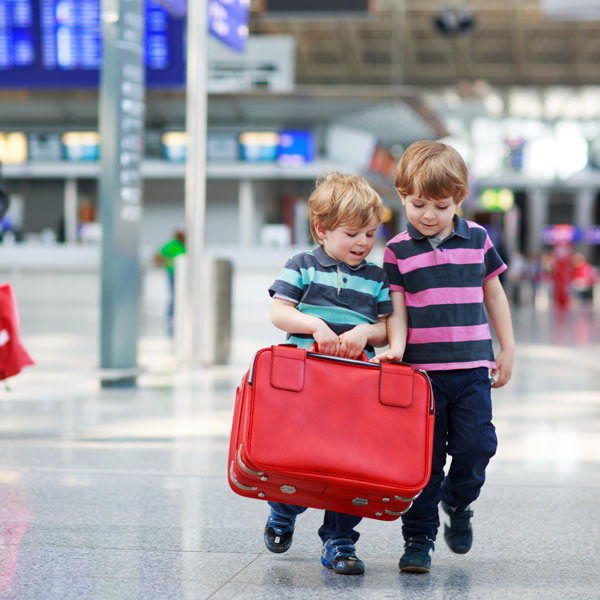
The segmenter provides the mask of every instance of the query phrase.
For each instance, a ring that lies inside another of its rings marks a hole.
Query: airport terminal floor
[[[234,283],[233,346],[229,365],[194,369],[177,369],[162,322],[163,281],[159,272],[147,276],[140,350],[140,363],[146,368],[134,389],[99,389],[97,369],[98,319],[96,278],[71,275],[11,274],[19,303],[22,339],[37,363],[8,382],[10,389],[0,389],[0,599],[30,600],[131,600],[279,598],[552,600],[600,598],[600,520],[598,516],[600,481],[600,311],[589,306],[573,306],[563,314],[524,307],[513,312],[518,344],[513,380],[507,387],[493,392],[499,451],[491,462],[482,495],[473,506],[474,548],[466,555],[452,554],[439,536],[430,573],[423,575],[400,573],[397,564],[403,549],[399,522],[362,521],[357,552],[366,565],[364,576],[343,576],[321,567],[318,531],[322,512],[310,509],[299,518],[293,546],[286,554],[268,553],[262,539],[268,504],[236,496],[226,481],[227,448],[236,386],[256,349],[283,339],[268,323],[267,287],[273,272],[237,274]]]

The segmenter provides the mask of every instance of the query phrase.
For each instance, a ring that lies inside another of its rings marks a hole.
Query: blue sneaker
[[[430,539],[424,536],[416,536],[405,539],[405,551],[400,559],[399,564],[400,571],[414,573],[426,573],[430,570],[432,554],[434,550],[434,542]]]
[[[445,540],[449,548],[454,552],[458,554],[466,554],[471,548],[473,540],[473,534],[470,521],[474,512],[467,507],[451,507],[442,501],[442,508],[450,518],[450,524],[445,524],[444,531]]]
[[[291,547],[293,539],[293,535],[295,524],[295,517],[289,517],[276,513],[272,511],[267,521],[264,532],[264,541],[268,550],[274,553],[284,553]]]
[[[328,539],[323,546],[321,558],[321,562],[326,568],[333,569],[336,573],[343,574],[363,574],[365,569],[364,564],[355,554],[355,546],[351,539],[347,538]]]

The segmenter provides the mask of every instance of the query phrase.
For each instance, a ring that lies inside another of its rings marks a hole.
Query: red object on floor
[[[16,375],[26,366],[34,364],[33,360],[23,346],[19,338],[19,320],[15,296],[11,284],[0,285],[0,380]]]

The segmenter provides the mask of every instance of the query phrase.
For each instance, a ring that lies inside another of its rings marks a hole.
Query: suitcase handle
[[[309,349],[307,352],[320,354],[324,356],[336,356],[334,355],[330,355],[319,353],[319,351],[316,343],[314,343]],[[358,359],[347,359],[350,360],[358,360],[366,362],[370,362],[369,358],[365,352],[364,349]],[[335,357],[338,358],[342,358],[340,357]]]

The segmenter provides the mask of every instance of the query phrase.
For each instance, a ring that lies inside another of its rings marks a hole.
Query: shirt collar
[[[344,264],[348,268],[355,271],[360,269],[367,265],[367,261],[363,259],[359,265],[355,266],[348,265],[345,263],[341,263],[328,255],[325,251],[322,246],[319,246],[313,250],[313,254],[321,266],[326,267],[331,267],[336,266],[339,264]]]
[[[453,231],[449,237],[456,235],[463,238],[468,239],[470,238],[470,231],[466,221],[455,214],[453,217],[454,227]],[[409,222],[407,226],[407,229],[410,235],[413,239],[420,240],[424,239],[428,236],[426,236],[420,232]]]

